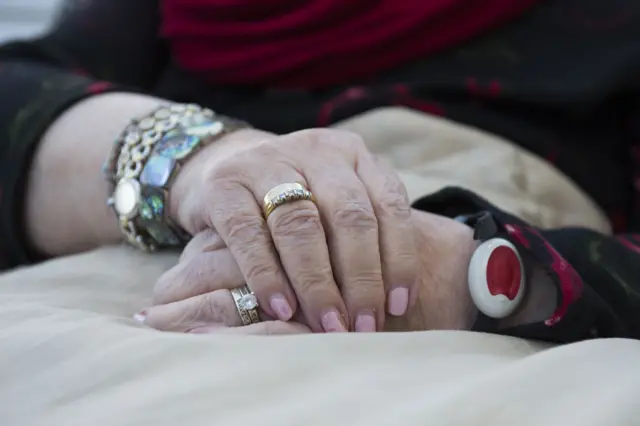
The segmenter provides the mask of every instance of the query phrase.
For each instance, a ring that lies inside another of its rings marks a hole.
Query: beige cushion
[[[540,227],[583,226],[604,232],[610,232],[610,226],[604,214],[585,193],[564,175],[539,157],[516,146],[501,138],[482,131],[410,110],[399,108],[383,108],[352,119],[337,126],[363,135],[370,150],[387,160],[400,172],[410,196],[414,199],[451,185],[459,186],[475,191],[502,208]]]
[[[178,426],[240,426],[249,425],[272,426],[398,426],[514,426],[634,426],[640,417],[640,342],[627,340],[599,340],[555,348],[516,339],[464,332],[432,332],[266,337],[185,335],[156,332],[135,326],[129,315],[147,303],[154,279],[176,259],[166,255],[148,256],[120,248],[111,248],[30,268],[0,277],[0,424],[10,426]]]

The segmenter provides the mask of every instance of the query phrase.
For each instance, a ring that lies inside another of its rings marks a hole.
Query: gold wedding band
[[[248,325],[258,323],[261,321],[257,309],[259,305],[256,297],[246,285],[242,287],[231,289],[230,291],[235,303],[238,313],[241,318],[243,325]]]
[[[284,204],[301,200],[308,200],[315,203],[315,199],[312,193],[302,185],[298,183],[287,183],[283,184],[280,184],[268,191],[264,198],[264,205],[263,207],[265,218],[268,218],[271,213],[278,207]]]

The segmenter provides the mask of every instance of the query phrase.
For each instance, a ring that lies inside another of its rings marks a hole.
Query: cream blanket
[[[599,340],[553,348],[537,343],[476,333],[436,331],[416,333],[283,336],[185,335],[156,332],[135,325],[130,314],[148,304],[154,280],[176,261],[172,254],[148,256],[117,246],[0,275],[0,426],[134,426],[217,425],[327,426],[472,425],[619,426],[640,424],[640,342],[621,340]],[[453,183],[467,186],[540,225],[580,224],[605,231],[609,228],[603,216],[574,185],[540,161],[494,137],[403,110],[383,110],[343,124],[368,136],[373,148],[398,166],[412,195]],[[391,152],[380,149],[384,138],[395,143]]]

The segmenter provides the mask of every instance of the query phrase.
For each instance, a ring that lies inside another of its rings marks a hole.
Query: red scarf
[[[174,58],[181,67],[203,75],[214,84],[315,88],[361,79],[462,42],[496,25],[514,18],[541,0],[163,0],[163,33],[169,40]]]

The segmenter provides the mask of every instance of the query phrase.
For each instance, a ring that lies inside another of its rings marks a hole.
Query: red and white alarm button
[[[503,318],[514,312],[521,302],[525,291],[525,269],[521,258],[515,246],[506,239],[498,238],[492,238],[482,243],[473,254],[469,265],[468,276],[468,283],[471,296],[478,309],[487,316],[493,318]]]

